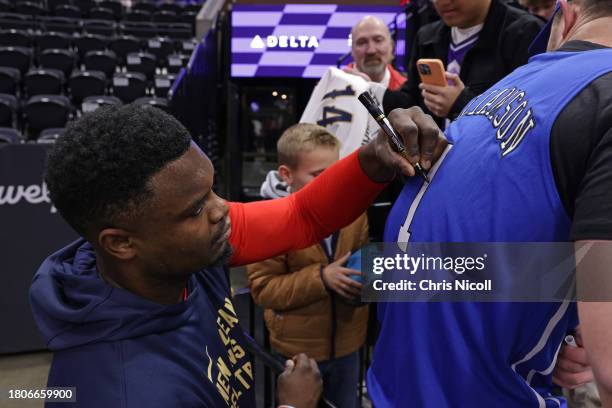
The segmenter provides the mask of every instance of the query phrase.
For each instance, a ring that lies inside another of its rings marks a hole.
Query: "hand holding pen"
[[[593,380],[594,376],[588,358],[586,351],[583,347],[580,329],[578,327],[573,334],[566,335],[564,339],[564,343],[560,349],[555,367],[553,373],[553,382],[567,389],[573,389]]]
[[[417,107],[406,109],[397,109],[390,113],[389,118],[386,117],[374,99],[367,91],[357,97],[381,127],[389,145],[395,153],[410,164],[409,166],[399,166],[406,169],[405,173],[410,176],[417,174],[428,182],[425,172],[431,168],[432,162],[439,157],[446,146],[447,142],[442,133],[430,116],[426,115]]]

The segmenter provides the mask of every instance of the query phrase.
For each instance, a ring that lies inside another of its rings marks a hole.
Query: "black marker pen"
[[[408,160],[410,159],[403,143],[392,127],[389,121],[371,95],[367,91],[359,95],[358,99],[366,108],[370,114],[376,121],[390,139],[396,151]],[[429,183],[429,180],[423,169],[418,162],[413,165],[415,173],[422,177],[425,181]]]

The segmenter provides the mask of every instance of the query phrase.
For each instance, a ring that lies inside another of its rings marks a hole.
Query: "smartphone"
[[[441,60],[437,59],[419,59],[417,62],[417,68],[422,82],[427,84],[445,87],[447,83],[444,66]]]

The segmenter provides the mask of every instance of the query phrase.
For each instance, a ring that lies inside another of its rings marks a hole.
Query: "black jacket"
[[[544,24],[540,19],[516,8],[507,5],[499,0],[492,0],[490,8],[478,40],[466,54],[461,66],[460,78],[466,86],[452,107],[448,119],[455,119],[469,101],[518,67],[527,63],[529,46]],[[423,26],[418,32],[415,46],[408,69],[408,80],[399,92],[386,91],[383,100],[383,106],[386,113],[396,108],[406,108],[417,104],[427,113],[432,114],[425,106],[418,87],[420,80],[416,67],[416,61],[420,58],[434,58],[442,60],[446,68],[451,37],[451,29],[440,20]],[[438,124],[443,125],[443,119],[436,118]]]

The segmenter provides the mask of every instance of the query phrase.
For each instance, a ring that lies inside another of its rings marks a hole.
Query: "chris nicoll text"
[[[450,281],[443,280],[439,282],[427,279],[421,280],[417,282],[405,279],[395,282],[385,282],[382,280],[378,279],[373,281],[373,288],[377,291],[463,291],[492,291],[492,281],[490,279],[478,282],[474,282],[466,279]]]

